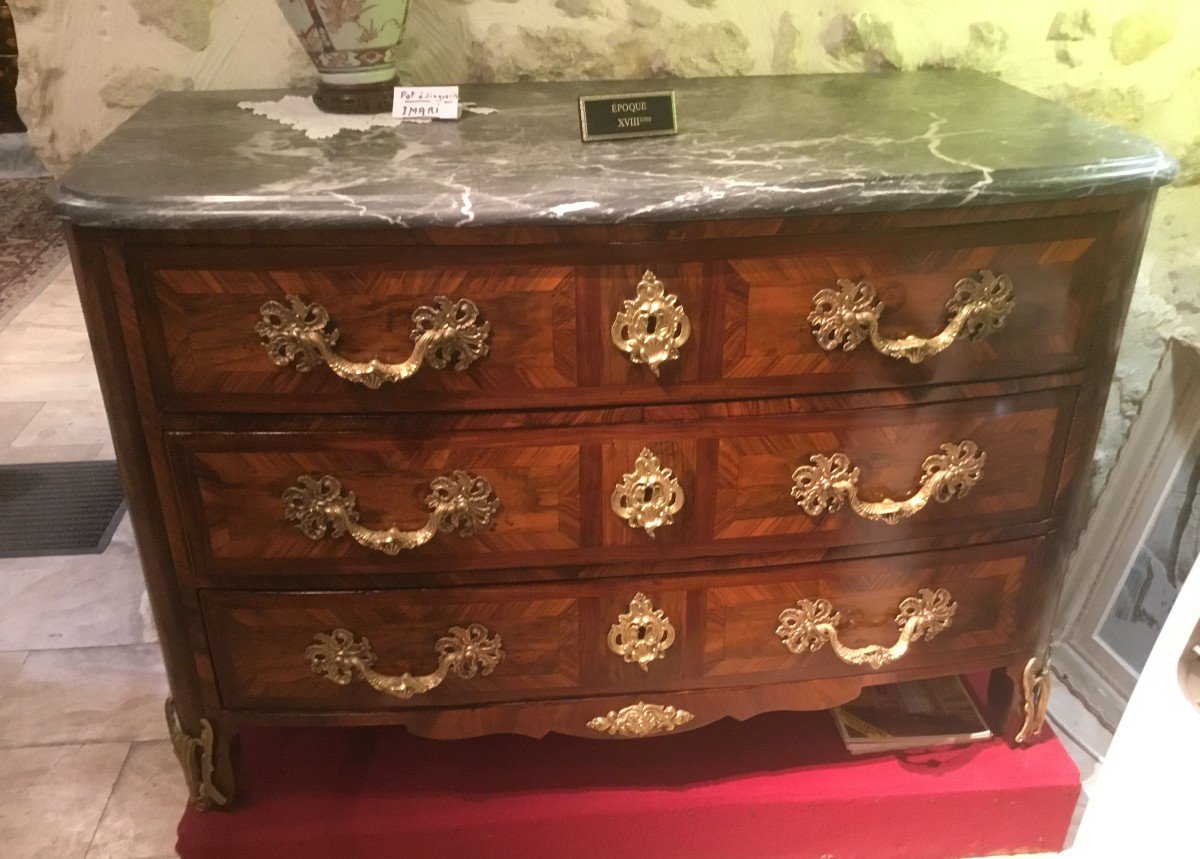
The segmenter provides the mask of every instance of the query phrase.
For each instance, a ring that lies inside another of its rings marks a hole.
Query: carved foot
[[[1026,664],[1022,673],[1022,696],[1023,722],[1015,737],[1015,743],[1022,744],[1028,742],[1038,735],[1041,731],[1045,720],[1051,688],[1051,678],[1047,653],[1044,657],[1032,657]]]
[[[184,774],[192,801],[196,808],[203,810],[227,806],[233,799],[232,765],[230,751],[231,737],[224,736],[232,732],[222,731],[221,741],[214,752],[214,728],[207,719],[199,719],[200,732],[198,736],[189,735],[184,729],[171,699],[165,701],[166,717],[171,741]],[[218,788],[217,781],[229,787],[224,791]],[[213,777],[219,767],[219,776]]]

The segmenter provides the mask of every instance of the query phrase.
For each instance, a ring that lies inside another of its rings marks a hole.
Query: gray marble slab
[[[279,98],[280,91],[189,92],[160,95],[85,156],[54,191],[57,212],[80,225],[142,228],[363,226],[443,227],[545,223],[577,224],[775,216],[1006,203],[1146,189],[1173,179],[1178,166],[1156,144],[974,72],[939,72],[704,79],[642,82],[485,85],[463,87],[463,97],[499,112],[446,122],[350,132],[314,142],[295,130],[236,107],[239,101]],[[667,87],[678,91],[679,136],[589,143],[579,141],[578,95],[652,90]]]

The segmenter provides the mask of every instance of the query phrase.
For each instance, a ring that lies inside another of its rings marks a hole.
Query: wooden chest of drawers
[[[74,259],[171,681],[168,717],[196,802],[223,806],[233,797],[232,742],[239,724],[403,725],[420,734],[452,739],[496,732],[639,738],[773,710],[826,708],[852,699],[864,685],[992,669],[991,717],[1017,742],[1036,734],[1045,711],[1050,620],[1076,521],[1154,190],[1175,168],[1155,147],[976,76],[680,82],[709,123],[694,135],[627,146],[625,174],[613,175],[620,145],[589,149],[568,136],[557,113],[578,92],[567,86],[480,87],[478,101],[502,106],[498,126],[414,126],[283,155],[299,136],[237,110],[225,93],[161,97],[102,145],[58,188],[58,209],[71,222]],[[896,150],[866,148],[854,181],[795,154],[799,130],[753,123],[781,97],[822,117],[871,101]],[[898,99],[922,101],[970,136],[980,103],[1032,125],[994,167],[914,141]],[[723,132],[748,153],[733,173],[699,132]],[[203,126],[208,134],[178,166],[155,159]],[[387,180],[363,178],[397,147],[416,152]],[[517,165],[521,138],[541,120],[549,141]],[[570,197],[546,177],[555,157],[575,184]],[[471,160],[495,164],[500,150],[513,161],[497,178]],[[1092,134],[1084,149],[1046,144]]]

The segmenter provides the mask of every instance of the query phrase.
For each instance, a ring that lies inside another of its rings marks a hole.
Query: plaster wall
[[[1099,448],[1096,486],[1103,481],[1141,401],[1168,336],[1197,339],[1200,322],[1200,3],[1183,0],[1011,0],[1003,4],[973,0],[420,0],[414,0],[399,65],[401,77],[411,83],[841,72],[967,67],[982,70],[1028,90],[1143,133],[1167,147],[1183,162],[1180,181],[1160,194]],[[271,87],[309,83],[315,75],[272,0],[9,0],[17,27],[21,61],[18,100],[33,143],[52,172],[59,173],[157,92],[165,89]]]

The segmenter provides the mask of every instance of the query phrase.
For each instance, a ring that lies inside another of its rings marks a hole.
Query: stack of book
[[[990,739],[992,735],[974,700],[959,677],[953,676],[927,680],[868,687],[853,701],[832,711],[846,748],[853,754],[861,754],[957,745]]]

